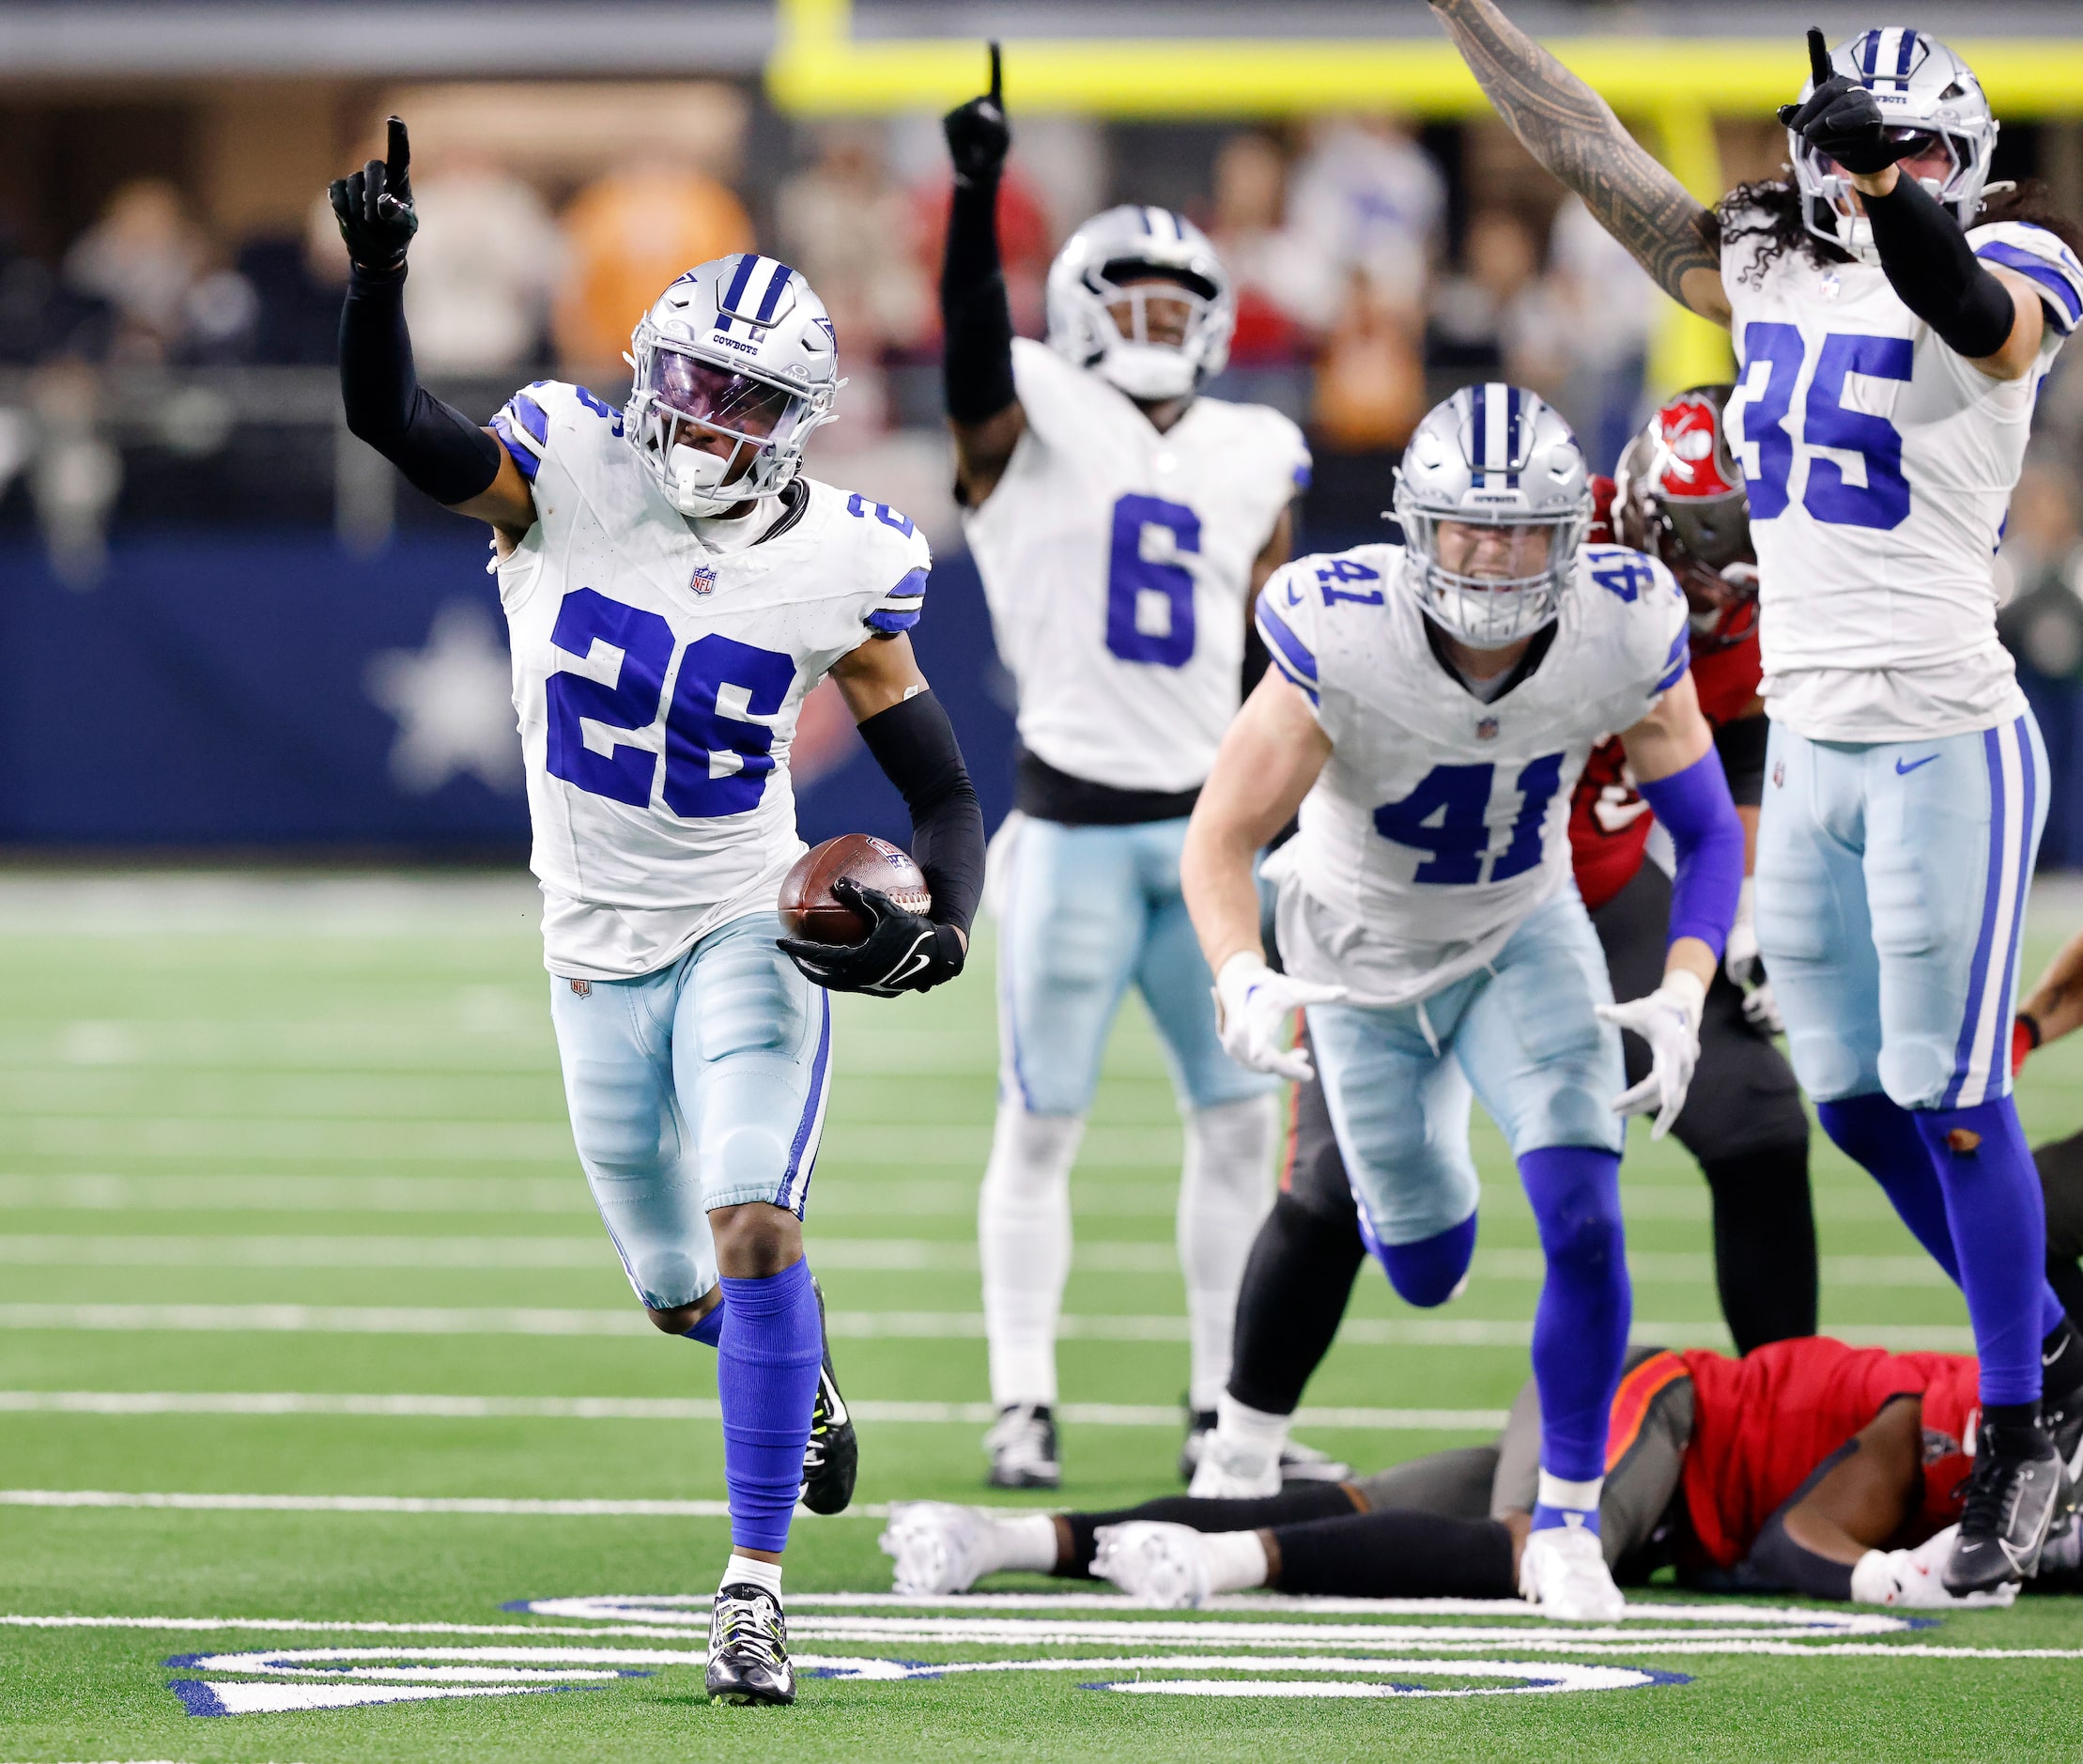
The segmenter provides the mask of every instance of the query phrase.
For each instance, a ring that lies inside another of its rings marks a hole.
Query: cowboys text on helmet
[[[800,472],[804,445],[814,429],[832,419],[839,379],[835,331],[825,306],[799,273],[774,259],[747,252],[699,265],[671,283],[637,327],[632,341],[633,388],[625,412],[625,433],[667,500],[684,515],[709,516],[781,490]]]

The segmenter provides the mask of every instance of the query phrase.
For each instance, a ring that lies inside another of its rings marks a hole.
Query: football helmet
[[[635,377],[625,416],[625,432],[671,506],[690,517],[715,516],[738,503],[777,493],[798,474],[808,436],[832,417],[839,379],[835,330],[825,308],[800,273],[772,258],[747,252],[704,263],[677,277],[636,327],[628,358]],[[709,451],[689,441],[690,429],[731,441],[728,450]]]
[[[1950,168],[1942,178],[1912,174],[1965,229],[1976,222],[1999,129],[1976,76],[1962,58],[1933,37],[1906,26],[1865,30],[1830,52],[1833,70],[1869,88],[1897,138],[1928,136],[1930,148],[1942,153]],[[1806,229],[1872,266],[1879,263],[1868,219],[1857,210],[1851,181],[1837,164],[1790,131],[1789,144]],[[1806,101],[1815,86],[1813,77],[1803,84],[1798,101]]]
[[[1091,368],[1133,399],[1154,401],[1186,396],[1225,367],[1236,317],[1235,288],[1206,235],[1185,217],[1163,209],[1124,204],[1090,218],[1073,232],[1052,264],[1046,282],[1047,341],[1077,365]],[[1183,302],[1187,310],[1183,334],[1177,343],[1152,340],[1149,307],[1152,302]],[[1131,311],[1126,333],[1111,309],[1125,304]],[[1172,286],[1139,280],[1161,277]]]
[[[1556,618],[1593,512],[1593,498],[1586,461],[1571,428],[1556,410],[1531,390],[1492,382],[1462,389],[1427,414],[1412,434],[1395,477],[1394,514],[1403,528],[1408,563],[1402,579],[1417,592],[1424,612],[1446,631],[1476,648],[1500,648],[1535,633]],[[1450,522],[1468,527],[1507,529],[1516,538],[1504,573],[1480,573],[1450,565],[1442,558],[1442,526]],[[1538,543],[1538,567],[1527,568],[1527,538]]]
[[[1734,387],[1716,383],[1690,388],[1664,404],[1626,447],[1614,471],[1613,524],[1618,542],[1659,558],[1673,572],[1690,605],[1695,647],[1722,647],[1744,640],[1754,625],[1759,576],[1750,531],[1747,488],[1727,437],[1723,416]]]

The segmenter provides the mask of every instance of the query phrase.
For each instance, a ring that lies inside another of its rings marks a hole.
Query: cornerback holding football
[[[803,443],[831,415],[840,381],[832,321],[802,275],[751,252],[690,268],[636,324],[631,400],[616,410],[580,386],[541,381],[517,393],[483,429],[417,385],[401,302],[413,213],[404,124],[393,118],[389,155],[332,187],[352,266],[340,338],[347,425],[438,502],[490,523],[513,653],[550,995],[575,1140],[587,1179],[637,1296],[658,1329],[716,1347],[733,1545],[713,1608],[706,1681],[711,1695],[735,1704],[794,1701],[779,1566],[796,1500],[834,1512],[851,1497],[856,1444],[822,1337],[822,1300],[804,1260],[801,1228],[832,1075],[828,988],[876,993],[926,989],[960,973],[983,869],[981,819],[948,719],[918,672],[906,633],[918,619],[932,559],[903,514],[801,476]],[[837,681],[871,753],[907,799],[930,914],[841,878],[837,891],[872,928],[848,946],[778,938],[777,890],[799,854],[788,759],[803,698],[828,673]]]

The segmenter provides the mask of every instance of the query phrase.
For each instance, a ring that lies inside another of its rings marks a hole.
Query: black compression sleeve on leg
[[[1910,177],[1902,173],[1888,196],[1861,196],[1884,272],[1900,299],[1954,351],[1970,360],[1992,356],[2004,346],[2015,321],[2016,308],[2011,291],[1978,260],[1961,226]]]
[[[1450,1519],[1401,1509],[1275,1526],[1273,1533],[1280,1561],[1274,1586],[1284,1593],[1371,1598],[1444,1598],[1505,1599],[1515,1595],[1511,1536],[1503,1523],[1489,1519]]]
[[[498,475],[503,452],[494,436],[425,391],[417,381],[403,306],[404,267],[389,271],[371,271],[353,266],[341,317],[339,343],[341,383],[348,430],[398,467],[410,484],[448,507],[467,502],[487,489]]]
[[[1233,1334],[1233,1365],[1227,1390],[1239,1402],[1270,1415],[1291,1415],[1335,1338],[1366,1253],[1354,1216],[1328,1218],[1306,1208],[1288,1193],[1278,1195],[1251,1246],[1238,1297]]]
[[[1806,1140],[1721,1159],[1702,1160],[1702,1169],[1711,1190],[1716,1277],[1722,1309],[1739,1355],[1772,1341],[1814,1335],[1818,1312],[1818,1261],[1808,1165]]]
[[[939,290],[944,332],[944,394],[947,411],[954,422],[966,426],[980,424],[1016,401],[1011,348],[1013,331],[996,237],[997,176],[956,180]]]
[[[1254,1530],[1337,1516],[1355,1517],[1355,1499],[1341,1483],[1295,1483],[1275,1495],[1246,1499],[1198,1499],[1186,1495],[1162,1496],[1133,1508],[1103,1512],[1068,1513],[1058,1516],[1071,1531],[1074,1569],[1057,1571],[1088,1579],[1098,1528],[1135,1521],[1169,1522],[1209,1533]]]
[[[981,893],[985,863],[985,843],[980,804],[944,706],[927,690],[872,716],[858,725],[859,734],[878,766],[904,797],[913,826],[913,852],[933,894],[932,920],[968,932]]]
[[[1762,714],[1736,719],[1719,726],[1714,733],[1715,746],[1728,780],[1732,799],[1738,806],[1760,807],[1763,799],[1769,720]]]

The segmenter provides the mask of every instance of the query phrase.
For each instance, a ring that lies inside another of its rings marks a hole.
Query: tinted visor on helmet
[[[785,442],[808,409],[809,400],[802,394],[663,347],[654,346],[651,382],[656,405],[671,415],[719,434],[763,448]]]

